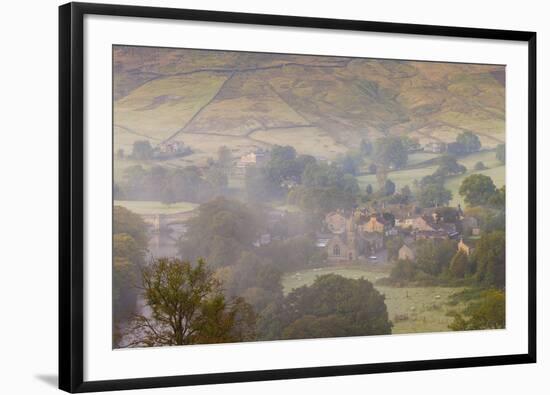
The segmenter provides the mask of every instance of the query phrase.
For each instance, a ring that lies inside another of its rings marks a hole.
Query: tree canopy
[[[289,191],[288,196],[289,203],[297,205],[310,214],[321,215],[329,211],[339,208],[345,208],[350,209],[356,204],[356,200],[360,192],[357,180],[354,176],[344,173],[338,166],[312,162],[306,165],[305,169],[302,176],[302,184]]]
[[[445,205],[452,199],[452,192],[444,187],[442,178],[433,176],[425,176],[419,184],[419,188],[416,194],[416,197],[420,206],[425,207],[433,207]]]
[[[459,144],[464,147],[466,153],[470,153],[474,152],[479,151],[481,147],[481,143],[477,135],[470,131],[465,131],[457,136],[456,141]]]
[[[139,314],[132,323],[126,346],[164,346],[194,344],[204,344],[252,340],[255,335],[255,323],[256,317],[251,307],[240,298],[229,301],[224,297],[219,284],[202,259],[195,264],[175,259],[162,258],[144,268],[142,277],[144,298],[151,314]]]
[[[436,276],[444,272],[449,266],[449,264],[456,252],[456,242],[452,240],[426,239],[424,240],[416,240],[416,264],[418,268],[424,272],[433,276]]]
[[[391,333],[392,324],[388,318],[388,314],[383,295],[378,292],[369,281],[363,278],[359,279],[351,279],[333,274],[318,276],[312,285],[298,288],[285,297],[283,301],[277,304],[273,304],[265,310],[259,326],[263,338],[270,339],[282,338],[287,339],[297,339],[322,337],[378,335]]]
[[[134,239],[137,244],[138,248],[143,249],[147,247],[148,240],[146,227],[145,223],[140,216],[121,206],[115,205],[113,208],[113,234],[128,234]]]
[[[127,320],[135,311],[137,299],[137,288],[139,281],[139,273],[143,265],[148,241],[145,224],[140,216],[120,206],[113,206],[113,258],[112,269],[113,279],[112,283],[113,315],[113,344],[117,346],[121,338],[120,328],[122,321]]]
[[[505,270],[506,248],[506,241],[505,232],[501,230],[497,230],[483,234],[476,244],[473,256],[476,267],[475,278],[479,283],[484,285],[503,289],[505,286]]]
[[[217,267],[235,264],[243,250],[249,249],[259,236],[262,226],[261,214],[252,206],[222,197],[219,197],[199,206],[198,215],[187,222],[188,228],[185,239],[180,242],[180,253],[185,259],[195,260],[201,257],[206,258],[210,265]]]
[[[491,178],[482,174],[472,174],[463,180],[459,189],[459,194],[464,197],[464,201],[470,206],[486,205],[494,194],[495,194],[496,188]]]
[[[124,181],[118,185],[120,194],[124,195],[129,200],[149,200],[160,201],[166,203],[172,203],[184,201],[194,202],[198,203],[212,198],[225,182],[219,177],[212,177],[208,180],[204,179],[197,168],[193,167],[179,168],[169,168],[162,166],[153,166],[150,168],[145,168],[139,165],[135,165],[127,168],[124,173]]]
[[[153,148],[148,140],[140,140],[133,143],[132,158],[138,160],[150,160],[153,156]]]
[[[457,331],[491,329],[501,329],[505,328],[505,293],[499,290],[490,289],[483,292],[479,301],[476,301],[469,304],[462,314],[456,313],[449,314],[455,318],[449,326],[450,329]]]
[[[377,139],[375,143],[374,152],[374,157],[376,164],[384,167],[385,168],[392,168],[398,169],[403,167],[407,164],[408,156],[407,149],[403,143],[403,140],[399,137],[391,136]]]
[[[462,174],[466,172],[466,167],[458,163],[455,157],[449,155],[445,155],[438,159],[439,164],[438,169],[435,171],[434,176],[448,177],[454,175]]]

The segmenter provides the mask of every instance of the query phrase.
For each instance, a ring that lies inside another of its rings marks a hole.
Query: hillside
[[[386,134],[408,135],[419,139],[422,144],[431,141],[452,141],[462,130],[471,130],[478,134],[484,146],[490,148],[504,141],[505,121],[504,66],[497,66],[310,56],[133,47],[114,47],[114,133],[115,149],[122,148],[129,153],[134,140],[149,139],[153,145],[168,140],[180,140],[193,148],[194,154],[179,161],[183,163],[196,163],[213,156],[220,145],[228,145],[237,155],[255,147],[268,147],[272,144],[292,144],[301,152],[331,158],[357,145],[361,138],[373,139]]]

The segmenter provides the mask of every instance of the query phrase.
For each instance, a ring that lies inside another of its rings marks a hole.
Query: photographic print
[[[505,243],[505,109],[506,71],[503,65],[462,63],[114,45],[112,49],[113,73],[113,348],[150,347],[259,341],[505,329],[506,286]]]

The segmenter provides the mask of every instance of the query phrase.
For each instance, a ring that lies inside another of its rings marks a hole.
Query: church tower
[[[348,250],[348,260],[353,260],[357,259],[357,252],[356,235],[357,227],[354,220],[353,214],[347,221],[346,228],[346,239]]]

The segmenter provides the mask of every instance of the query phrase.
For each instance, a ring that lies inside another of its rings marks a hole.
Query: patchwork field
[[[207,73],[196,74],[155,79],[133,90],[125,97],[115,102],[114,109],[114,124],[130,129],[136,133],[163,140],[168,138],[183,127],[215,96],[222,85],[227,78],[222,75]]]
[[[489,66],[350,58],[341,58],[201,50],[153,49],[119,46],[114,49],[114,98],[115,147],[128,150],[136,139],[149,139],[155,144],[172,138],[184,140],[196,153],[186,158],[187,163],[198,164],[215,154],[220,145],[228,145],[237,155],[260,146],[292,144],[301,152],[332,158],[350,148],[356,148],[362,138],[374,139],[389,134],[417,137],[422,144],[432,141],[453,141],[463,130],[471,130],[478,134],[484,147],[493,147],[504,140],[504,89],[501,66]],[[424,158],[411,158],[411,164]]]
[[[412,188],[414,180],[420,181],[425,176],[431,175],[437,168],[436,164],[425,167],[393,171],[388,173],[388,179],[395,183],[397,190],[407,185]],[[369,184],[376,190],[378,189],[378,182],[375,174],[369,174],[367,175],[357,177],[360,188],[363,189]]]
[[[448,177],[445,181],[445,187],[451,191],[453,195],[450,205],[464,204],[463,200],[458,192],[463,179],[472,174],[483,174],[492,178],[497,188],[505,184],[505,167],[496,159],[494,150],[487,150],[465,156],[458,159],[458,162],[465,166],[467,170],[465,174],[453,177]],[[415,153],[409,156],[408,167],[401,170],[393,171],[388,173],[388,178],[395,183],[398,190],[406,185],[412,188],[414,180],[420,181],[425,176],[433,174],[437,169],[437,165],[433,164],[430,160],[438,157],[441,155],[426,153]],[[370,183],[376,191],[378,187],[378,182],[375,174],[369,174],[357,177],[359,185],[363,190]],[[474,165],[479,162],[481,162],[488,168],[484,170],[474,170]],[[426,162],[426,166],[421,165]]]
[[[464,289],[456,287],[391,287],[374,285],[385,296],[390,320],[394,323],[393,334],[448,331],[448,326],[453,320],[446,315],[449,310],[461,310],[465,305],[460,304],[450,307],[447,303],[451,295]],[[319,268],[284,274],[282,283],[285,294],[298,287],[312,284],[317,276],[332,273],[340,275],[344,277],[357,279],[363,277],[374,283],[377,280],[387,276],[388,267],[378,267],[370,266],[347,266]]]
[[[345,145],[335,142],[332,136],[325,131],[316,127],[299,127],[297,128],[288,128],[261,130],[252,133],[249,137],[257,141],[272,144],[279,144],[283,141],[287,144],[293,146],[298,153],[313,155],[330,159],[335,159],[338,155],[346,153],[348,149]]]

